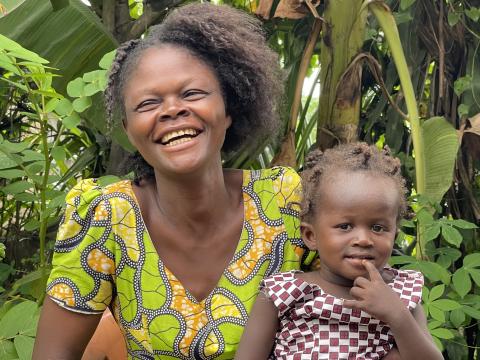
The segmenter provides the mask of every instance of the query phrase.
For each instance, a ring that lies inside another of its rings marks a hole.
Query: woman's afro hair
[[[278,112],[282,95],[283,73],[279,66],[278,55],[268,47],[260,21],[244,12],[225,5],[215,5],[204,3],[186,5],[171,12],[161,24],[151,27],[147,36],[143,39],[131,40],[121,45],[117,50],[116,57],[111,67],[105,96],[106,108],[109,119],[110,127],[118,125],[120,120],[126,122],[123,101],[124,86],[134,71],[143,52],[147,49],[164,45],[178,46],[187,50],[195,57],[207,64],[216,74],[222,89],[227,112],[232,118],[232,126],[228,129],[222,151],[227,155],[239,150],[259,145],[268,137],[276,136],[279,126]],[[148,176],[153,174],[152,170],[142,169],[146,163],[137,155],[129,171],[136,167],[137,175]]]

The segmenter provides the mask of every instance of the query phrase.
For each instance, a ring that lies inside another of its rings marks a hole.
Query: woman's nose
[[[165,120],[176,119],[180,117],[188,116],[190,113],[188,109],[181,100],[174,98],[166,98],[163,102],[161,109],[160,117],[159,115],[160,120]]]

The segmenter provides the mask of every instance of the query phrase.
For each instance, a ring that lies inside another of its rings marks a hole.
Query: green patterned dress
[[[57,237],[52,271],[47,286],[48,295],[63,308],[87,314],[98,314],[110,307],[125,336],[129,359],[233,359],[235,352],[262,279],[277,272],[298,269],[302,263],[308,263],[312,257],[301,240],[299,229],[299,211],[300,183],[298,174],[289,168],[277,167],[271,169],[243,172],[244,223],[240,239],[234,255],[213,291],[201,302],[196,301],[162,262],[149,236],[130,182],[125,180],[101,188],[93,179],[82,181],[70,191],[66,198],[67,206]]]

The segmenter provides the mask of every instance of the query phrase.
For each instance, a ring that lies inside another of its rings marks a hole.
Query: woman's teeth
[[[168,133],[161,138],[161,142],[163,145],[170,146],[179,144],[184,142],[189,141],[194,137],[198,135],[198,131],[194,129],[182,129],[184,130],[173,131],[169,133]]]
[[[170,142],[164,145],[168,147],[181,144],[187,142],[194,140],[190,137],[185,137],[183,138],[177,139]]]

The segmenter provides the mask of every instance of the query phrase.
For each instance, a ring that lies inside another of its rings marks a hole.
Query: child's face
[[[313,224],[302,223],[302,234],[305,242],[309,248],[318,250],[321,263],[320,275],[327,281],[348,286],[356,277],[368,275],[362,263],[365,259],[371,262],[380,270],[384,267],[391,254],[396,233],[396,225],[399,206],[399,195],[395,182],[387,177],[377,176],[364,172],[338,171],[331,175],[320,184],[316,211],[312,218]]]

